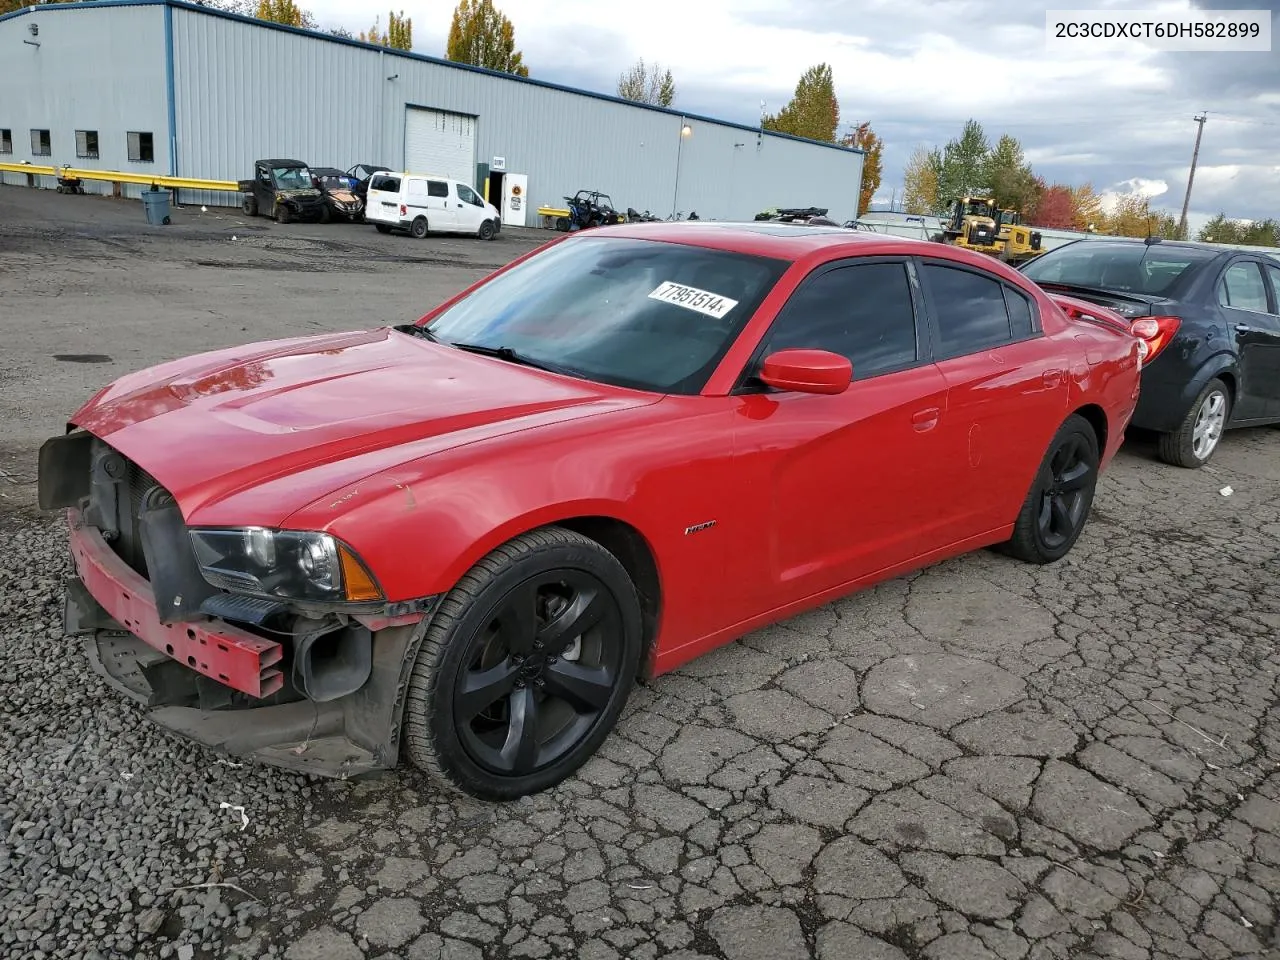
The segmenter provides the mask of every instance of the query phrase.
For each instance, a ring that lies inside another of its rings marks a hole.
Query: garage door
[[[407,109],[405,144],[405,169],[409,172],[444,176],[470,184],[475,179],[475,117],[456,113],[411,107]]]

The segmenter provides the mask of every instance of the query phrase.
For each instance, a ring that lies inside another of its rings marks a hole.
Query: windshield
[[[321,175],[319,179],[323,187],[330,191],[349,189],[349,181],[345,176],[329,175]]]
[[[280,189],[304,189],[313,187],[310,171],[305,165],[297,167],[275,167],[271,169],[276,186]]]
[[[765,295],[790,264],[784,261],[666,242],[593,236],[562,241],[489,281],[433,319],[428,328],[439,341],[508,348],[526,357],[599,382],[658,392],[696,394]]]
[[[1216,252],[1133,243],[1108,243],[1104,241],[1079,241],[1045,253],[1028,263],[1021,272],[1036,282],[1057,283],[1108,291],[1156,296],[1164,296],[1184,274],[1195,265],[1216,256]]]

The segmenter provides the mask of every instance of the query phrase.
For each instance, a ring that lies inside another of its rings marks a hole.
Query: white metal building
[[[496,204],[521,182],[523,202],[504,208],[506,222],[533,225],[538,205],[563,206],[563,197],[585,188],[610,193],[616,207],[721,219],[747,219],[768,206],[821,206],[840,222],[855,217],[862,172],[862,152],[625,100],[237,16],[176,0],[96,0],[32,7],[0,18],[0,161],[139,172],[215,180],[248,179],[254,159],[283,157],[345,169],[358,162],[446,175],[474,184]],[[182,191],[181,201],[235,205],[235,195]],[[23,175],[6,174],[6,183],[25,183]]]

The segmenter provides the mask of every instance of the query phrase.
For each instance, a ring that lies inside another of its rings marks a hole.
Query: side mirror
[[[829,351],[814,349],[784,349],[769,355],[763,360],[758,377],[762,382],[778,389],[797,392],[832,395],[844,392],[852,380],[852,364],[847,358]]]

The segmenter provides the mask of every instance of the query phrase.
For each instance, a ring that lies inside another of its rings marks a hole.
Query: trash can
[[[148,189],[141,192],[147,222],[153,225],[170,225],[169,206],[169,191],[154,189]]]

